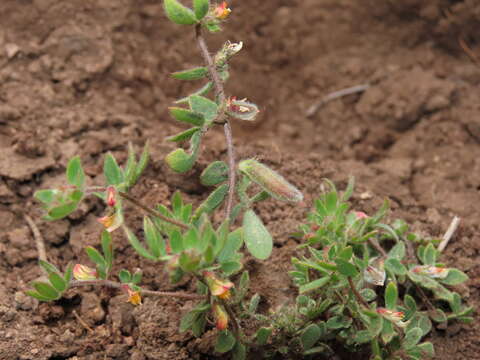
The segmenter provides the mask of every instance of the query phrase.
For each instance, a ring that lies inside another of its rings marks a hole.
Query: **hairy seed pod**
[[[238,166],[240,171],[249,177],[251,180],[259,185],[273,197],[279,200],[295,203],[303,201],[303,195],[298,189],[288,182],[280,175],[271,169],[257,161],[253,159],[248,159],[240,162]]]

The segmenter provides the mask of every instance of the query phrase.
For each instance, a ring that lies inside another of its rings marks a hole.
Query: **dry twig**
[[[38,228],[34,222],[31,218],[31,217],[25,214],[24,218],[29,226],[34,237],[35,242],[38,253],[38,256],[39,260],[45,261],[46,263],[47,259],[44,240]]]
[[[72,312],[75,317],[77,320],[88,332],[93,333],[94,331],[78,314],[75,309]]]
[[[442,240],[438,246],[437,251],[441,252],[445,249],[458,227],[460,222],[460,218],[456,216],[454,216],[447,230],[444,235]]]

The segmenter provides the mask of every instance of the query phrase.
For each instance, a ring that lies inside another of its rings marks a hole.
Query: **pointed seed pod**
[[[248,159],[240,162],[238,166],[240,171],[249,177],[251,180],[259,185],[273,197],[279,200],[294,203],[301,202],[303,199],[303,195],[298,189],[288,182],[280,175],[271,169],[257,161],[253,159]]]

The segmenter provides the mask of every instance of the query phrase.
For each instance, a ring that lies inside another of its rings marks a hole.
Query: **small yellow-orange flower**
[[[227,2],[225,1],[224,0],[221,4],[217,5],[217,6],[214,11],[215,17],[218,19],[223,20],[227,18],[231,12],[231,9],[227,7]]]
[[[118,213],[118,212],[111,215],[108,215],[97,219],[97,221],[103,225],[106,229],[107,231],[111,233],[112,232],[121,226],[123,222],[123,216]]]
[[[135,291],[131,289],[129,285],[125,284],[123,285],[122,286],[122,290],[123,289],[127,292],[128,296],[127,302],[129,302],[134,305],[140,305],[142,302],[141,296],[139,291]]]
[[[205,279],[212,295],[216,296],[221,299],[226,300],[230,298],[231,294],[230,289],[233,288],[234,284],[227,280],[222,280],[217,278],[214,273],[209,271],[205,271],[204,274]]]
[[[407,324],[402,321],[404,317],[404,313],[400,311],[389,310],[385,308],[378,308],[377,307],[376,312],[388,320],[389,320],[396,324],[398,326],[403,327]]]
[[[76,264],[73,269],[73,275],[76,280],[84,281],[89,280],[94,280],[97,278],[97,274],[96,270],[84,265],[80,264]]]

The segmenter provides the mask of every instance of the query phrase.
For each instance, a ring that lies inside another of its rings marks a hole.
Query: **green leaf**
[[[80,157],[76,156],[69,160],[66,171],[66,173],[67,180],[70,184],[82,189],[85,181],[85,175],[82,167]]]
[[[209,0],[193,0],[193,7],[195,15],[198,20],[201,20],[208,12],[210,4],[209,5]]]
[[[433,344],[429,342],[424,342],[422,343],[417,345],[417,349],[422,353],[422,359],[424,359],[426,357],[434,357],[435,353]]]
[[[217,262],[222,263],[227,262],[234,257],[235,253],[240,249],[243,243],[243,233],[242,228],[239,228],[229,234],[226,242],[223,248],[217,257]]]
[[[259,345],[265,345],[267,342],[271,334],[273,329],[271,328],[262,327],[255,333],[256,343]]]
[[[143,273],[141,269],[139,269],[133,274],[131,282],[134,284],[139,284],[141,282]]]
[[[32,290],[29,290],[25,291],[25,294],[32,297],[37,299],[41,301],[46,301],[44,302],[55,300],[55,298],[48,297],[44,296],[37,292]]]
[[[431,243],[426,246],[424,253],[424,263],[427,265],[435,265],[437,255],[437,251],[432,243]]]
[[[232,350],[232,360],[245,360],[246,358],[247,351],[245,345],[242,344],[238,342],[237,341],[233,349]]]
[[[214,120],[218,113],[218,106],[216,103],[205,97],[197,95],[190,95],[189,98],[189,104],[192,111],[202,115],[206,122],[210,122]]]
[[[235,338],[232,333],[227,330],[224,330],[219,333],[215,347],[215,351],[220,353],[224,353],[230,351],[234,346],[236,342]]]
[[[57,267],[52,264],[48,262],[43,260],[39,260],[39,264],[45,271],[49,276],[52,273],[58,273],[60,272]]]
[[[148,216],[144,216],[144,228],[145,238],[148,245],[149,249],[154,257],[158,258],[162,256],[166,255],[165,245],[161,236],[157,229],[155,227],[153,223]]]
[[[130,272],[128,270],[122,269],[119,272],[119,278],[121,283],[129,283],[132,281],[132,277]]]
[[[322,287],[328,283],[329,282],[331,278],[330,276],[326,276],[315,280],[308,283],[300,286],[298,291],[302,294],[309,291],[316,290]]]
[[[69,202],[53,208],[48,211],[46,219],[49,220],[58,220],[63,218],[75,211],[78,205],[78,202]]]
[[[226,262],[221,264],[220,268],[225,274],[225,275],[229,276],[241,270],[242,269],[242,265],[241,262],[235,261],[229,261],[231,262]]]
[[[183,251],[183,239],[182,234],[177,230],[175,230],[171,233],[170,238],[170,242],[171,250],[173,254],[177,254]]]
[[[118,185],[122,183],[124,179],[123,173],[112,154],[109,151],[105,157],[103,170],[106,181],[108,185]]]
[[[222,184],[213,191],[207,198],[197,209],[194,214],[193,221],[197,220],[203,213],[210,213],[214,211],[217,207],[221,205],[225,198],[228,192],[229,188],[228,184]]]
[[[300,337],[300,340],[304,350],[307,350],[313,347],[318,340],[319,340],[321,335],[321,331],[319,327],[315,324],[312,324],[305,328],[305,329]]]
[[[190,95],[191,96],[196,95],[203,96],[208,94],[213,87],[213,82],[209,81],[211,82],[208,82],[203,86],[199,89]],[[188,103],[189,101],[189,96],[187,96],[175,101],[175,104],[179,104]]]
[[[196,229],[192,228],[191,227],[183,237],[183,249],[186,250],[190,249],[197,248],[200,242],[199,235]]]
[[[91,246],[87,246],[85,249],[85,251],[92,262],[93,262],[98,266],[102,267],[106,267],[106,261],[104,257],[94,248]]]
[[[267,259],[271,254],[273,247],[273,239],[261,220],[255,213],[253,210],[249,209],[244,213],[243,222],[244,237],[247,248],[253,256],[261,260]]]
[[[388,256],[390,258],[394,258],[396,259],[401,260],[404,258],[406,251],[405,244],[402,240],[401,242],[399,242],[389,251]]]
[[[54,287],[47,283],[34,281],[33,283],[32,281],[32,285],[38,293],[42,296],[51,300],[56,299],[58,299],[60,295],[59,293]]]
[[[164,0],[164,5],[167,17],[172,21],[177,24],[184,25],[192,25],[197,23],[198,21],[193,11],[186,7],[176,0]]]
[[[353,254],[353,250],[351,246],[347,246],[341,251],[337,254],[337,257],[346,261],[349,261],[351,258]]]
[[[367,288],[360,290],[359,292],[363,299],[368,302],[373,301],[377,296],[375,291],[371,289]]]
[[[398,298],[398,292],[396,284],[394,282],[390,282],[387,286],[385,292],[385,304],[386,308],[390,310],[394,310],[396,307],[397,302]]]
[[[136,168],[136,176],[134,180],[135,183],[137,179],[138,179],[145,169],[148,164],[149,160],[149,144],[148,140],[147,140],[144,146],[144,148],[141,155],[137,165]]]
[[[407,331],[404,339],[402,344],[405,349],[409,349],[413,347],[418,344],[418,343],[421,339],[422,335],[422,331],[420,328],[416,327]]]
[[[406,267],[396,258],[388,258],[385,262],[385,268],[393,273],[397,275],[406,275],[407,271]]]
[[[195,80],[205,78],[208,74],[208,68],[206,67],[198,67],[190,69],[176,72],[172,73],[172,77],[179,80]]]
[[[330,329],[338,329],[345,328],[349,327],[352,321],[353,320],[345,316],[339,315],[330,318],[326,323],[327,328]]]
[[[152,260],[156,260],[156,257],[152,255],[146,250],[132,231],[125,226],[123,226],[127,238],[134,249],[142,256],[148,259]]]
[[[349,200],[353,193],[354,188],[355,184],[355,178],[352,176],[350,176],[348,182],[347,187],[342,195],[341,199],[345,202]]]
[[[355,333],[353,339],[357,344],[363,344],[371,341],[374,337],[369,330],[361,330],[356,332]]]
[[[105,230],[102,231],[101,240],[101,244],[104,257],[108,269],[112,268],[113,258],[113,245],[111,236],[109,232]]]
[[[214,161],[205,168],[200,177],[200,181],[203,185],[208,186],[213,186],[222,183],[228,179],[228,173],[229,167],[225,162],[221,161]]]
[[[176,107],[170,107],[169,110],[170,114],[177,120],[181,122],[187,123],[192,125],[200,127],[203,126],[203,125],[205,121],[204,116],[200,113],[195,112],[184,108]]]
[[[338,269],[339,273],[345,276],[352,277],[356,277],[354,276],[358,275],[358,271],[354,265],[340,258],[336,258],[335,262],[337,266],[337,271]]]
[[[447,321],[447,317],[443,310],[437,308],[428,312],[429,315],[432,320],[438,323],[442,323]]]
[[[248,307],[248,311],[253,314],[254,313],[256,312],[261,299],[260,295],[256,293],[257,294],[254,294],[250,300],[249,306]]]
[[[73,276],[73,266],[72,262],[69,262],[65,271],[64,275],[64,279],[67,284],[67,286],[70,282]]]
[[[463,272],[457,269],[449,269],[448,271],[448,275],[443,279],[439,279],[439,281],[447,285],[457,285],[462,283],[468,280],[468,276]]]
[[[49,189],[45,190],[40,190],[35,192],[34,197],[38,200],[45,204],[49,204],[54,201],[57,194],[58,194],[58,190],[54,189]]]
[[[49,280],[52,285],[57,291],[61,293],[65,291],[67,287],[67,284],[63,278],[57,273],[50,273],[49,276]]]
[[[201,133],[197,131],[192,137],[190,141],[190,154],[188,154],[182,149],[177,149],[173,151],[166,156],[165,160],[170,167],[176,172],[183,173],[191,169],[198,155],[199,147],[200,147]]]
[[[193,127],[180,133],[169,137],[168,136],[167,141],[176,142],[178,142],[188,140],[197,132],[201,130],[201,128],[199,127]]]

